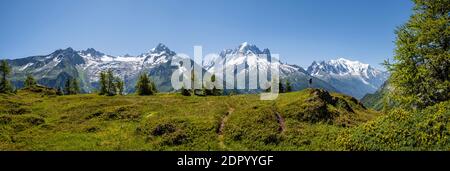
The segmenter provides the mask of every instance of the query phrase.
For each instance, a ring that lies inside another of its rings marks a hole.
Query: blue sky
[[[57,49],[69,47],[79,50],[91,47],[108,54],[115,55],[131,54],[136,55],[148,51],[160,42],[179,53],[193,54],[193,45],[202,45],[205,53],[219,52],[224,48],[234,48],[246,41],[262,48],[269,48],[271,52],[280,54],[281,61],[306,67],[315,60],[325,60],[343,57],[368,63],[380,68],[379,63],[393,55],[395,35],[394,29],[408,20],[413,3],[407,0],[241,0],[102,0],[0,0],[0,58],[20,58],[35,55],[46,55]]]

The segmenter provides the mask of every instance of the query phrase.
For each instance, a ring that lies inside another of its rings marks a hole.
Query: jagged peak
[[[335,59],[337,60],[332,60],[328,61],[328,63],[335,64],[341,64],[349,66],[357,67],[368,68],[369,66],[369,64],[365,64],[359,61],[355,60],[350,60],[340,57],[342,58]]]
[[[95,57],[100,57],[106,55],[103,53],[98,51],[93,48],[88,48],[88,49],[80,51],[79,53],[84,54],[82,55],[87,55]]]
[[[73,48],[69,47],[68,46],[65,50],[64,48],[64,51],[74,51]]]
[[[224,57],[227,55],[231,54],[235,54],[240,53],[245,55],[250,54],[265,54],[270,55],[270,50],[267,48],[263,49],[263,51],[260,50],[256,45],[248,43],[249,42],[242,42],[237,48],[233,49],[225,49],[220,52],[219,56]]]
[[[66,54],[75,53],[75,51],[70,47],[68,47],[64,49],[58,49],[54,51],[54,52],[49,55],[53,55],[51,56],[56,55]]]
[[[55,51],[56,53],[65,52],[70,52],[74,51],[73,48],[69,47],[68,47],[64,49],[59,49]]]
[[[162,43],[158,43],[156,47],[151,50],[151,52],[155,53],[164,52],[171,52],[171,51],[166,45]]]
[[[270,54],[271,53],[269,49],[268,48],[264,48],[266,49],[263,49],[262,53],[265,54]]]
[[[374,68],[368,64],[366,64],[356,60],[351,60],[344,58],[341,57],[336,59],[325,61],[318,61],[320,62],[315,61],[309,66],[307,70],[309,74],[316,75],[320,75],[325,73],[329,74],[348,75],[359,75],[365,78],[368,78],[373,77],[376,75],[383,74],[385,75],[383,71]]]
[[[246,53],[251,52],[257,54],[261,54],[261,51],[256,45],[248,43],[249,42],[244,42],[239,46],[237,51],[242,53]]]
[[[131,57],[133,56],[127,53],[122,56],[124,57]]]

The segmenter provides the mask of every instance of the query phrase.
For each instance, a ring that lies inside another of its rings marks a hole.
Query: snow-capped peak
[[[159,43],[155,48],[151,49],[150,53],[161,53],[174,54],[174,52],[170,50],[167,46],[161,43]]]
[[[243,42],[236,51],[244,54],[251,54],[249,53],[257,54],[261,54],[261,50],[255,45],[251,44],[247,42]]]
[[[248,46],[252,46],[247,42],[243,42],[239,47],[239,51],[244,51],[250,47]]]
[[[266,57],[270,57],[270,50],[268,49],[267,48],[262,51],[255,45],[247,42],[242,42],[237,48],[233,49],[225,49],[220,52],[219,56],[223,58],[227,56],[241,56],[241,57],[249,55],[261,55],[263,54],[268,56]]]
[[[318,62],[314,61],[310,67],[308,67],[308,72],[314,75],[332,74],[339,75],[359,75],[368,78],[381,72],[381,71],[377,70],[373,68],[368,64],[365,64],[358,61],[354,61],[343,58],[339,58],[335,60],[323,61]]]
[[[378,87],[382,85],[389,75],[390,74],[374,68],[368,64],[365,64],[358,61],[354,61],[343,58],[339,58],[334,60],[316,62],[315,60],[308,68],[307,71],[310,75],[326,80],[330,80],[334,81],[334,84],[341,84],[346,86],[357,85],[363,90],[360,93],[350,92],[346,89],[341,90],[349,94],[353,93],[356,97],[361,98],[366,93],[375,91]]]
[[[145,53],[138,56],[139,58],[143,58],[143,65],[149,66],[159,64],[165,63],[171,60],[174,55],[175,57],[176,53],[175,52],[170,50],[167,46],[161,43],[159,43],[155,48],[151,49],[149,53]]]
[[[88,49],[80,51],[79,54],[82,56],[100,57],[105,56],[105,54],[96,50],[93,48],[88,48]]]
[[[352,61],[344,58],[340,58],[336,60],[330,60],[330,63],[336,65],[342,65],[349,66],[349,68],[359,70],[365,69],[369,68],[369,64],[365,64],[358,61]]]

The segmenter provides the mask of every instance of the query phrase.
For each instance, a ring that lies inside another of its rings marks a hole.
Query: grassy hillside
[[[372,94],[366,94],[361,100],[361,101],[366,107],[374,109],[380,112],[383,108],[388,109],[395,108],[393,107],[397,106],[389,97],[390,93],[394,91],[388,80],[375,92]]]
[[[379,113],[366,109],[356,99],[338,94],[330,94],[326,91],[315,89],[307,89],[303,91],[283,94],[275,101],[260,101],[258,95],[238,95],[234,96],[188,97],[177,94],[159,94],[155,96],[137,96],[133,95],[109,97],[90,94],[59,96],[54,95],[54,91],[43,89],[25,89],[11,95],[0,94],[0,150],[345,150],[344,146],[338,144],[336,139],[343,133],[377,117]]]
[[[423,110],[409,111],[402,109],[397,109],[391,110],[388,114],[377,119],[348,130],[348,131],[340,135],[337,142],[347,150],[430,150],[437,150],[450,151],[450,101],[446,101],[427,108]]]

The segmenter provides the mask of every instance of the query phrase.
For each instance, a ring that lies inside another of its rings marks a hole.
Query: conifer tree
[[[80,92],[79,83],[78,85],[78,80],[74,78],[73,78],[71,82],[72,86],[71,87],[71,92],[72,90],[71,94],[78,94]]]
[[[36,85],[37,84],[35,80],[31,74],[28,74],[24,83],[25,87],[32,87]]]
[[[283,84],[282,83],[281,79],[279,82],[279,93],[285,93],[286,91],[286,90]]]
[[[65,83],[64,92],[67,95],[71,95],[79,93],[80,90],[79,85],[77,79],[73,78],[68,78]]]
[[[11,69],[7,61],[6,60],[2,60],[0,64],[0,72],[1,76],[0,85],[0,93],[5,93],[14,91],[13,90],[13,89],[9,80],[8,81],[8,77],[11,71]]]
[[[286,92],[292,92],[292,86],[289,80],[286,80]]]
[[[414,0],[415,6],[413,9],[413,14],[407,23],[399,27],[396,31],[397,36],[394,63],[385,60],[385,64],[391,73],[391,82],[394,89],[392,98],[404,105],[420,108],[435,104],[442,101],[446,101],[450,99],[450,16],[450,0]]]
[[[119,95],[123,95],[124,87],[124,81],[118,77],[116,79],[116,85],[118,92]]]
[[[154,81],[150,79],[151,90],[153,93],[154,94],[158,92],[157,87]]]
[[[191,73],[191,84],[190,91],[193,92],[191,93],[195,95],[195,85],[196,81],[195,80],[196,78],[194,70],[192,70]]]
[[[148,75],[144,73],[141,73],[138,80],[136,84],[136,93],[139,95],[152,95],[157,92],[152,91],[155,89],[157,88],[152,88],[152,84],[150,79]]]
[[[99,93],[100,95],[104,95],[107,94],[107,73],[103,71],[101,71],[100,74],[99,82],[100,86],[100,90]]]
[[[116,91],[115,78],[111,69],[108,69],[107,73],[106,74],[106,84],[107,94],[108,96],[112,96],[116,95]]]
[[[72,78],[71,80],[70,78],[66,80],[64,89],[65,91],[64,92],[66,95],[70,95],[72,92],[72,82],[71,84],[72,80]]]
[[[217,96],[223,95],[222,94],[222,90],[216,88],[216,86],[214,85],[212,91],[212,95]],[[216,76],[213,74],[211,78],[211,80],[214,84],[216,82]]]
[[[117,94],[123,95],[124,91],[124,82],[121,78],[114,76],[113,70],[109,69],[106,71],[104,71],[100,72],[100,76],[99,81],[100,88],[99,95],[104,95],[113,96]]]

